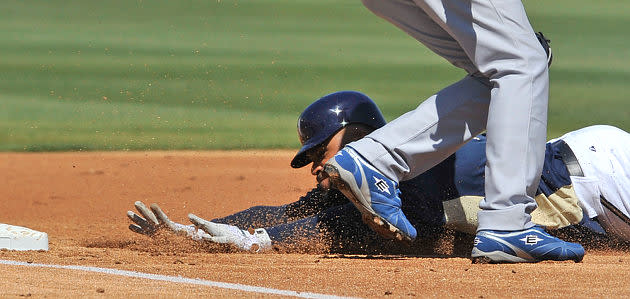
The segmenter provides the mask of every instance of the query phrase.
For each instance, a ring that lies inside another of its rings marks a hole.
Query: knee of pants
[[[527,63],[528,61],[528,69],[535,75],[548,71],[548,64],[547,55],[545,51],[541,48],[537,51],[528,51],[526,58]]]
[[[494,51],[488,51],[486,56],[482,56],[482,62],[479,66],[481,71],[485,73],[490,70],[496,70],[497,75],[510,75],[515,73],[522,74],[536,78],[547,72],[548,72],[547,55],[543,48],[538,41],[535,35],[521,34],[513,37],[516,47],[511,49],[504,49],[511,54],[502,59],[497,59]],[[483,63],[484,60],[488,62]]]

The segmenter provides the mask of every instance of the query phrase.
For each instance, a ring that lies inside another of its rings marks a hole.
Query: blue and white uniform
[[[600,125],[586,128],[568,133],[559,138],[567,143],[575,154],[583,172],[584,176],[571,176],[571,180],[578,198],[586,216],[590,218],[595,218],[608,233],[630,242],[630,134],[618,128]]]
[[[546,143],[545,159],[539,186],[536,191],[537,210],[532,213],[533,221],[554,229],[578,228],[600,236],[607,235],[630,242],[630,134],[611,126],[592,126],[572,132]],[[486,160],[486,135],[478,135],[441,163],[414,178],[400,183],[403,211],[419,233],[420,239],[449,228],[474,234],[477,223],[476,217],[477,205],[484,196],[484,171]],[[290,243],[302,238],[310,238],[325,234],[331,241],[331,247],[343,250],[365,249],[371,246],[380,248],[384,240],[362,223],[360,213],[342,194],[334,190],[326,191],[316,188],[298,201],[278,207],[259,206],[222,218],[211,220],[215,222],[234,225],[241,228],[265,227],[273,242]],[[577,160],[577,167],[572,158]],[[464,211],[467,207],[473,210]]]

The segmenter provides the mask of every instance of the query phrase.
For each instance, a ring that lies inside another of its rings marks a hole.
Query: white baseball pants
[[[626,240],[630,241],[630,197],[630,134],[616,127],[604,125],[598,125],[585,128],[568,133],[559,138],[564,140],[573,151],[582,169],[584,176],[571,176],[571,180],[581,205],[586,214],[591,218],[596,217],[598,221],[607,232]],[[608,206],[606,202],[613,206]]]

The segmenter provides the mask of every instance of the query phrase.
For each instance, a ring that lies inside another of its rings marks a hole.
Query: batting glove
[[[271,240],[268,234],[264,228],[253,229],[249,231],[247,230],[242,230],[235,226],[224,224],[215,223],[203,219],[193,214],[189,214],[188,216],[190,220],[199,230],[202,230],[208,234],[201,235],[203,240],[215,243],[227,244],[231,244],[242,250],[258,252],[266,250],[271,248]]]

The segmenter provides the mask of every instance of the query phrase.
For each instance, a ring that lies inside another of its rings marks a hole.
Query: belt
[[[600,195],[600,201],[601,205],[607,209],[628,225],[630,226],[630,218],[617,208],[602,195]]]
[[[567,143],[563,140],[558,140],[554,142],[553,141],[552,146],[557,149],[557,151],[565,165],[568,171],[571,176],[584,176],[583,171],[575,155]]]

